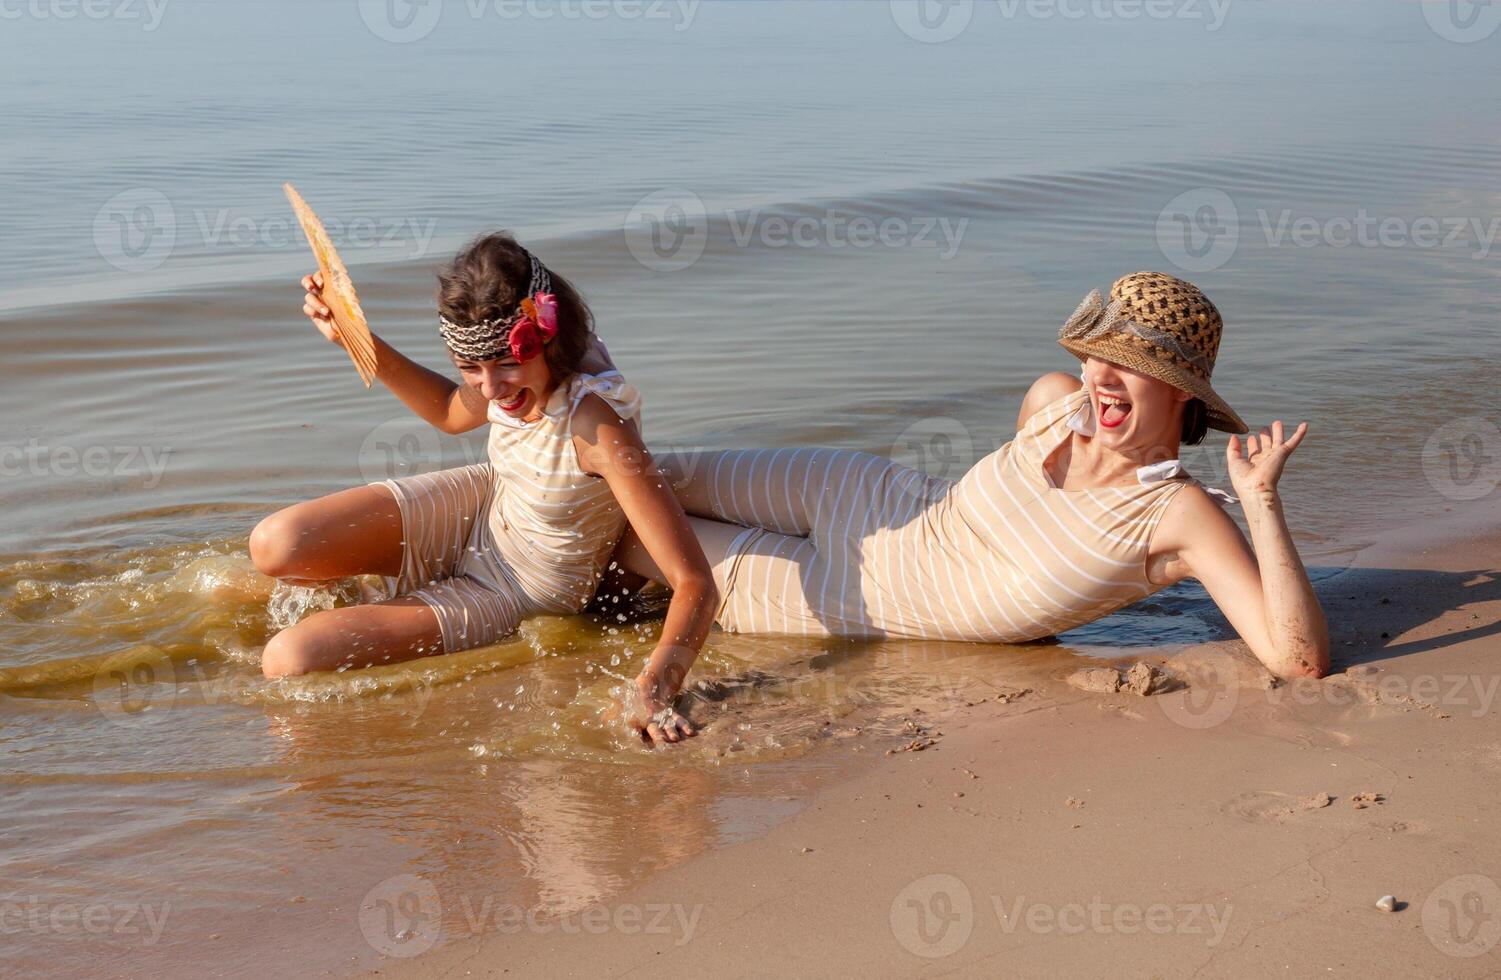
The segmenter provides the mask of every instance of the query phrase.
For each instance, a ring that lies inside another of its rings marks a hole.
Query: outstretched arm
[[[486,423],[488,405],[482,395],[468,385],[461,385],[412,361],[372,333],[377,365],[376,377],[417,415],[441,431],[451,434],[467,432]],[[306,292],[303,310],[326,339],[342,347],[343,341],[322,297],[322,273],[315,273],[303,278],[301,283]]]
[[[1170,515],[1173,526],[1168,536],[1189,573],[1204,585],[1234,627],[1269,670],[1280,677],[1323,677],[1330,668],[1328,625],[1288,529],[1276,484],[1286,460],[1308,430],[1305,422],[1285,441],[1280,419],[1272,428],[1247,438],[1244,457],[1239,437],[1232,437],[1227,448],[1232,482],[1239,495],[1251,533],[1251,545],[1211,497],[1194,487],[1180,494]]]
[[[659,643],[635,683],[651,719],[636,719],[652,742],[674,742],[695,732],[689,722],[670,709],[711,628],[719,599],[711,568],[669,483],[660,475],[645,448],[634,423],[622,420],[602,399],[589,394],[580,405],[573,418],[574,441],[583,469],[606,479],[626,517],[673,592]]]

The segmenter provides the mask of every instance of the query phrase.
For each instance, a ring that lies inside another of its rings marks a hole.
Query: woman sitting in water
[[[638,530],[638,543],[674,590],[662,637],[635,684],[648,716],[632,719],[653,741],[675,741],[692,730],[669,706],[711,626],[717,596],[710,569],[679,504],[646,455],[636,423],[640,395],[612,369],[593,376],[581,370],[593,338],[591,313],[574,288],[506,234],[493,234],[474,241],[440,277],[440,331],[463,384],[425,369],[376,338],[378,378],[416,414],[443,432],[457,434],[491,423],[487,462],[353,488],[281,510],[258,523],[249,540],[253,562],[266,575],[302,582],[334,580],[370,572],[395,579],[395,596],[383,602],[322,611],[273,636],[262,654],[266,677],[387,663],[492,644],[512,633],[527,615],[576,613],[586,605],[627,522]],[[342,343],[321,296],[323,282],[318,274],[303,278],[304,311],[329,341]]]
[[[1060,331],[1060,344],[1083,361],[1082,379],[1058,371],[1037,379],[1023,399],[1015,437],[952,484],[866,453],[817,449],[745,450],[658,458],[659,468],[670,477],[713,568],[723,602],[716,619],[734,632],[879,636],[1015,643],[1043,638],[1085,624],[1188,577],[1198,578],[1258,658],[1277,676],[1323,676],[1330,665],[1326,623],[1286,525],[1276,486],[1287,459],[1307,433],[1306,421],[1286,439],[1280,419],[1245,442],[1232,435],[1227,448],[1229,474],[1248,521],[1255,552],[1220,503],[1234,498],[1198,483],[1178,463],[1180,443],[1199,444],[1207,427],[1243,434],[1248,428],[1209,384],[1223,328],[1219,312],[1196,287],[1166,274],[1143,272],[1116,281],[1108,305],[1092,291]],[[629,533],[616,556],[628,573],[662,582],[668,577]]]

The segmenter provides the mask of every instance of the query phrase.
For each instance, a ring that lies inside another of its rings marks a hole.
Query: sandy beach
[[[826,750],[852,756],[847,775],[829,778],[800,813],[758,839],[707,853],[593,910],[563,919],[497,914],[474,920],[479,933],[409,961],[394,956],[376,973],[398,977],[717,975],[949,975],[1195,977],[1370,975],[1493,977],[1501,965],[1501,845],[1490,810],[1501,788],[1501,742],[1493,719],[1499,677],[1495,634],[1501,617],[1501,503],[1492,499],[1439,523],[1399,530],[1359,552],[1347,571],[1319,583],[1337,652],[1331,677],[1269,688],[1239,641],[1216,641],[1156,660],[1190,688],[1151,696],[1085,693],[1058,676],[1034,690],[956,706],[943,720],[916,715],[925,736],[860,740]],[[1387,894],[1398,901],[1394,912],[1376,908]]]

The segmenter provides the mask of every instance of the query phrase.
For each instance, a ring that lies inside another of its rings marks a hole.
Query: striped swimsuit
[[[514,631],[522,619],[533,614],[575,614],[586,605],[627,522],[606,480],[582,471],[570,431],[574,411],[587,394],[599,395],[624,420],[639,416],[640,394],[613,370],[597,376],[579,374],[552,393],[539,420],[524,424],[491,405],[488,462],[379,482],[395,496],[403,520],[403,558],[401,576],[387,582],[392,595],[413,595],[435,610],[447,653],[496,642]]]
[[[1013,440],[982,460],[957,482],[937,479],[872,454],[819,449],[727,451],[666,461],[679,476],[706,481],[716,518],[747,526],[714,569],[723,600],[717,622],[731,632],[877,636],[993,642],[1021,642],[1055,634],[1104,616],[1162,588],[1148,581],[1145,568],[1152,534],[1173,497],[1192,480],[1176,461],[1139,468],[1137,485],[1080,490],[1055,488],[1042,464],[1075,431],[1093,434],[1092,407],[1083,388],[1037,411]]]

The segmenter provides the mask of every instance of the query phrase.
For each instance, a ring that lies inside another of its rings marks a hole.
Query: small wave
[[[116,652],[52,660],[32,665],[0,668],[0,692],[20,691],[34,688],[85,683],[100,685],[111,683],[111,677],[120,683],[143,684],[162,682],[169,683],[176,673],[172,665],[189,661],[201,655],[201,648],[188,644],[162,647],[148,644],[141,644]]]
[[[246,703],[313,703],[409,693],[420,698],[440,686],[473,680],[481,675],[507,670],[534,661],[544,654],[524,636],[500,645],[355,670],[343,668],[336,671],[270,681],[246,693]]]
[[[1289,192],[1364,199],[1436,184],[1473,187],[1475,174],[1495,166],[1501,155],[1492,147],[1373,143],[1347,145],[1337,154],[1322,148],[1290,147],[1228,157],[1210,156],[1100,168],[997,175],[953,175],[940,180],[871,183],[707,200],[709,249],[724,248],[735,239],[730,217],[742,222],[748,214],[791,221],[835,211],[847,218],[925,217],[982,218],[986,216],[1026,217],[1066,224],[1106,225],[1118,214],[1139,215],[1144,198],[1160,204],[1187,188],[1201,186],[1284,201]],[[67,290],[83,305],[131,299],[145,308],[154,304],[193,302],[182,295],[198,287],[246,284],[300,273],[304,257],[284,251],[206,257],[200,266],[174,266],[173,278],[137,277],[69,282]],[[575,216],[532,228],[528,239],[534,244],[565,243],[582,261],[587,253],[614,254],[621,248],[620,211],[614,208],[595,214]],[[34,284],[0,293],[0,311],[40,310],[48,317],[71,315],[64,307],[53,305],[61,281]],[[362,278],[385,279],[404,266],[427,271],[428,260],[390,262],[386,257],[347,256]],[[458,249],[475,228],[428,242],[431,254]],[[144,310],[126,311],[137,320]]]
[[[271,629],[278,631],[290,627],[315,612],[333,609],[340,605],[357,604],[369,594],[362,591],[360,583],[351,580],[331,586],[308,586],[279,582],[274,586],[267,602],[268,623]]]

